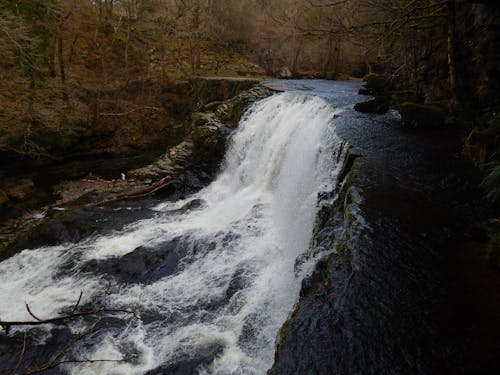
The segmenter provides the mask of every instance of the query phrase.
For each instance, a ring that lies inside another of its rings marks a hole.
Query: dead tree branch
[[[116,309],[100,308],[95,310],[74,312],[69,314],[58,317],[43,320],[27,321],[0,321],[0,326],[4,328],[7,335],[9,334],[11,327],[16,326],[34,326],[48,324],[61,324],[69,320],[84,316],[88,316],[97,315],[104,313],[120,313],[131,314],[135,316],[135,312],[130,310],[122,309]]]

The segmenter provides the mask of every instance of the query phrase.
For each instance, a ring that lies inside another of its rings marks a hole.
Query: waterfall
[[[311,271],[314,260],[296,265],[297,258],[308,251],[317,208],[318,192],[331,190],[338,169],[334,156],[341,142],[334,134],[334,115],[341,110],[320,97],[292,93],[281,93],[256,103],[246,114],[231,136],[227,152],[218,177],[207,187],[186,199],[156,205],[154,217],[135,222],[109,234],[94,236],[80,242],[23,251],[0,263],[0,319],[5,320],[31,320],[24,306],[25,300],[41,319],[59,315],[62,309],[74,305],[80,290],[84,291],[81,305],[93,306],[97,303],[134,310],[137,317],[125,316],[121,319],[107,318],[107,326],[74,343],[65,355],[69,359],[114,360],[90,363],[70,363],[59,367],[69,374],[117,374],[174,373],[183,367],[187,373],[214,374],[265,374],[272,364],[277,333],[298,299],[302,277]],[[52,325],[30,331],[38,345],[48,341],[54,333]],[[77,334],[89,328],[96,320],[82,318],[68,324],[72,333]],[[25,328],[15,328],[14,333]]]

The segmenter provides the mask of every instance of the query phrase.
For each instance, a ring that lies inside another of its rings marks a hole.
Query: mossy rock
[[[217,116],[225,123],[229,125],[236,125],[239,121],[245,111],[247,104],[245,101],[239,100],[239,98],[235,98],[225,102],[219,106],[216,112]]]
[[[389,97],[385,96],[378,96],[374,99],[366,102],[358,103],[355,105],[354,109],[359,112],[381,114],[385,113],[389,110],[391,101]]]
[[[402,119],[404,125],[419,128],[436,128],[443,127],[447,122],[447,112],[442,107],[434,105],[424,104],[419,104],[411,102],[406,102],[399,105],[398,109],[401,115]]]
[[[379,94],[383,93],[387,93],[391,88],[391,76],[388,74],[382,74],[370,73],[363,78],[366,83],[364,88],[370,90],[373,92]]]
[[[218,137],[220,134],[218,127],[207,125],[206,126],[202,126],[196,127],[193,131],[192,138],[193,136],[193,142],[197,145],[205,144],[206,143],[211,141],[214,137]]]
[[[236,96],[226,101],[219,106],[215,112],[216,116],[227,125],[230,126],[237,125],[239,121],[250,104],[273,94],[271,90],[262,86],[256,86],[251,89],[241,92]]]

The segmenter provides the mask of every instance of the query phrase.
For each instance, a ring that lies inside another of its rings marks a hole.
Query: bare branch
[[[67,363],[83,363],[106,362],[121,362],[125,360],[120,359],[118,360],[104,359],[86,360],[88,359],[76,360],[61,360],[69,348],[82,339],[88,335],[98,331],[101,327],[100,328],[96,322],[92,327],[78,335],[59,349],[52,357],[48,362],[40,366],[37,366],[19,374],[22,375],[29,375],[34,374],[41,373]]]
[[[72,313],[75,313],[81,301],[82,296],[83,294],[83,290],[81,290],[78,300],[73,308]]]
[[[27,332],[25,332],[24,335],[23,340],[23,344],[22,349],[20,353],[18,361],[15,367],[11,373],[11,375],[12,375],[16,374],[23,360],[27,345]]]
[[[32,316],[35,320],[39,321],[43,321],[41,319],[34,315],[29,306],[25,301],[25,305],[28,312],[30,316]]]
[[[73,313],[58,317],[48,319],[44,320],[30,321],[0,321],[0,325],[4,328],[7,334],[8,334],[12,326],[32,326],[55,323],[59,324],[64,322],[78,317],[96,315],[103,313],[120,313],[131,314],[135,316],[135,312],[130,310],[122,309],[116,309],[98,308],[100,309],[89,311],[82,311]]]

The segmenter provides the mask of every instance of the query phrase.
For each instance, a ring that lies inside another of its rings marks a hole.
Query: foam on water
[[[43,318],[58,315],[62,308],[73,305],[83,287],[84,293],[83,305],[105,297],[107,305],[134,309],[138,316],[117,327],[105,329],[78,343],[68,356],[76,358],[125,360],[121,362],[101,362],[68,365],[64,368],[71,374],[138,374],[191,359],[207,358],[195,371],[205,374],[263,374],[272,365],[276,335],[297,300],[302,276],[312,268],[307,263],[299,271],[294,268],[297,257],[307,251],[317,210],[316,203],[318,192],[330,189],[335,176],[334,154],[340,143],[332,131],[335,109],[322,98],[285,92],[259,102],[247,113],[232,137],[220,175],[211,185],[185,200],[160,204],[155,209],[155,218],[139,221],[111,234],[88,239],[80,243],[24,251],[0,264],[0,317],[4,320],[30,320],[24,306],[24,300]],[[175,239],[183,249],[175,272],[148,282],[123,282],[107,274],[82,269],[90,261],[118,260],[135,251],[154,252]],[[195,208],[180,209],[196,199],[202,203]],[[76,332],[84,322],[71,328]]]

